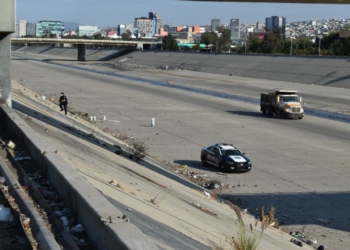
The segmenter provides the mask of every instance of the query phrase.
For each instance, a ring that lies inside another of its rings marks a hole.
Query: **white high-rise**
[[[18,30],[19,28],[18,33],[19,37],[22,37],[26,35],[26,24],[27,24],[26,20],[20,20],[19,23]]]

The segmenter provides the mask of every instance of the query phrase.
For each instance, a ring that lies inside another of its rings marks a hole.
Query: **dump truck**
[[[260,103],[262,114],[270,116],[277,115],[285,119],[287,118],[302,119],[304,116],[304,111],[301,104],[302,100],[302,97],[298,97],[298,95],[296,95],[297,91],[293,90],[278,90],[268,93],[261,93],[261,99]]]

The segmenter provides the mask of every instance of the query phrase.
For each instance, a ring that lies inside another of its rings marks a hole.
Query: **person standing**
[[[64,111],[63,110],[65,111],[65,115],[67,115],[67,106],[68,102],[67,98],[63,92],[62,91],[59,101],[59,105],[61,109],[60,111]]]

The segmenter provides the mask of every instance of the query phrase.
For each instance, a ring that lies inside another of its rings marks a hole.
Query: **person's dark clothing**
[[[61,95],[59,100],[60,104],[59,105],[61,109],[62,112],[64,109],[66,116],[67,114],[67,107],[68,101],[66,96],[65,95]]]

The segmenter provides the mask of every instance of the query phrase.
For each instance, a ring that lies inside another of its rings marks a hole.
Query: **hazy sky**
[[[95,25],[100,27],[113,26],[120,24],[133,23],[135,17],[148,16],[148,12],[152,10],[162,16],[162,24],[178,25],[189,24],[187,25],[201,24],[199,25],[210,24],[212,18],[220,18],[222,23],[229,23],[230,18],[238,18],[243,22],[254,23],[258,21],[265,22],[266,17],[274,15],[281,15],[286,17],[287,22],[296,21],[302,21],[328,19],[335,18],[350,18],[350,5],[322,5],[300,4],[243,3],[231,3],[191,2],[171,0],[58,0],[54,1],[50,0],[16,0],[16,20],[25,20],[29,22],[35,22],[41,20],[56,20],[66,22],[76,22],[83,25]]]

